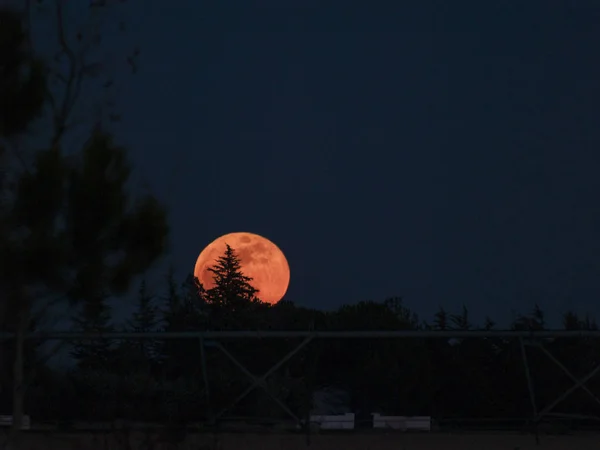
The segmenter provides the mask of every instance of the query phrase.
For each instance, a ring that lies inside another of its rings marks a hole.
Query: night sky
[[[158,277],[171,262],[183,282],[203,247],[221,234],[247,230],[270,238],[286,252],[293,274],[287,298],[300,305],[329,309],[348,303],[400,295],[421,317],[429,320],[440,305],[457,313],[464,302],[477,320],[488,314],[501,324],[508,324],[514,310],[527,313],[537,301],[555,319],[567,308],[600,315],[600,209],[600,106],[600,5],[597,1],[457,2],[444,1],[380,2],[387,10],[354,1],[327,2],[303,0],[217,1],[181,0],[168,7],[158,0],[146,0],[130,18],[142,48],[139,74],[123,82],[123,121],[116,136],[132,149],[139,179],[169,205],[173,247],[156,271]]]

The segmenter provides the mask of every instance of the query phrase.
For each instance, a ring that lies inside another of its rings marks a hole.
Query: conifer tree
[[[156,308],[153,304],[153,298],[148,292],[146,282],[144,279],[140,284],[138,292],[137,310],[133,313],[132,318],[129,322],[130,328],[135,332],[152,332],[157,324],[156,312]]]
[[[192,331],[197,330],[200,325],[199,320],[199,315],[203,300],[202,294],[203,292],[201,285],[194,282],[191,276],[179,287],[175,281],[173,271],[170,269],[167,279],[167,296],[165,300],[166,306],[162,309],[163,331]],[[194,290],[194,284],[198,287]]]
[[[148,292],[145,279],[140,284],[138,295],[137,307],[128,323],[129,328],[134,332],[143,333],[154,331],[158,324],[157,309],[153,303],[153,298]],[[137,342],[137,347],[139,352],[139,356],[146,359],[151,360],[156,356],[156,342],[144,339]]]
[[[206,292],[208,302],[214,305],[222,306],[232,311],[242,309],[250,304],[258,302],[257,294],[258,290],[251,285],[252,278],[247,276],[242,273],[240,260],[234,250],[227,243],[225,252],[222,256],[218,258],[215,265],[208,269],[212,273],[215,286]]]
[[[487,331],[493,330],[496,325],[496,322],[492,320],[489,316],[486,316],[484,320],[484,324],[483,329]]]
[[[540,306],[536,303],[532,312],[531,315],[534,320],[538,325],[538,328],[541,330],[545,329],[546,324],[544,311],[542,310]]]
[[[449,328],[448,323],[449,321],[448,314],[444,308],[440,306],[440,309],[435,313],[434,318],[434,328],[437,330],[445,331]]]
[[[469,312],[467,306],[463,305],[461,314],[453,315],[451,317],[451,321],[455,328],[462,331],[471,330],[472,326],[469,320]]]
[[[192,296],[189,286],[189,282],[184,282],[182,286],[177,286],[172,268],[167,275],[167,296],[165,300],[166,306],[161,310],[162,316],[162,329],[167,332],[192,331],[198,331],[202,329],[202,323],[200,315],[200,311],[202,300],[197,296]],[[196,356],[201,355],[198,340],[182,339],[170,339],[161,342],[160,359],[169,377],[178,378],[184,374],[193,372],[199,364],[200,359]],[[190,359],[190,355],[194,355],[194,359]]]
[[[101,297],[88,300],[84,303],[79,313],[74,318],[74,322],[79,331],[93,333],[105,333],[115,331],[111,323],[111,309],[106,303],[105,299]],[[90,370],[102,370],[106,369],[111,355],[112,347],[112,343],[105,339],[93,339],[89,340],[83,340],[75,342],[72,354],[81,369]]]

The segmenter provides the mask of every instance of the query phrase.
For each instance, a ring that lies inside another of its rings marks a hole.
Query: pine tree
[[[529,315],[519,315],[513,320],[512,329],[517,330],[522,330],[539,331],[545,329],[545,315],[543,311],[536,302],[534,308]]]
[[[180,296],[178,290],[177,284],[175,280],[174,269],[171,267],[168,272],[166,279],[167,283],[167,299],[166,297],[167,308],[164,312],[170,311],[174,311],[180,306],[181,302]]]
[[[487,331],[493,330],[496,325],[496,322],[492,320],[489,316],[486,316],[484,320],[484,324],[483,329]]]
[[[143,333],[153,331],[157,325],[156,308],[153,304],[153,300],[152,296],[148,294],[146,282],[143,280],[140,285],[138,293],[138,302],[136,311],[133,313],[132,318],[129,322],[130,328],[135,332]]]
[[[129,328],[134,332],[141,333],[147,333],[155,330],[158,323],[157,314],[157,309],[154,305],[152,296],[148,293],[145,280],[142,280],[138,293],[138,299],[137,308],[128,324]],[[156,341],[143,339],[136,343],[141,357],[151,360],[156,356]]]
[[[463,331],[470,330],[472,326],[469,320],[469,312],[467,307],[464,304],[462,308],[462,313],[459,315],[451,315],[451,321],[455,329]]]
[[[444,308],[440,306],[440,309],[436,313],[434,317],[434,329],[444,331],[448,329],[448,314]]]
[[[183,286],[178,286],[174,278],[174,272],[170,269],[167,279],[167,296],[165,300],[166,305],[162,311],[163,330],[167,332],[198,331],[202,329],[200,311],[201,301],[198,297],[191,295],[188,282],[183,283]],[[198,357],[190,360],[190,355],[200,355],[200,349],[198,340],[182,339],[170,339],[162,342],[160,352],[160,359],[169,376],[176,378],[185,373],[194,372],[201,361]]]
[[[582,322],[576,312],[572,310],[567,310],[563,315],[562,321],[564,329],[569,331],[578,330],[582,330]]]
[[[539,304],[536,303],[533,310],[531,314],[532,319],[533,319],[537,326],[536,328],[540,330],[544,330],[546,324],[544,311],[540,308]]]
[[[195,305],[197,308],[201,308],[206,302],[206,291],[203,285],[197,277],[195,277],[190,273],[181,286],[184,300],[186,300],[190,303]]]
[[[208,302],[214,305],[218,305],[226,308],[231,311],[243,309],[250,305],[259,301],[256,295],[259,291],[251,285],[252,278],[247,276],[242,273],[240,260],[234,250],[227,243],[225,252],[222,256],[218,258],[215,265],[208,269],[213,275],[215,286],[206,292]]]
[[[185,282],[179,287],[175,281],[173,271],[170,269],[167,279],[167,296],[165,300],[166,306],[162,311],[163,331],[197,331],[200,325],[200,311],[203,301],[203,289],[201,284],[196,284],[193,277],[189,276]]]
[[[164,302],[164,307],[160,310],[162,321],[162,330],[166,332],[182,331],[183,327],[181,327],[180,320],[181,300],[175,280],[173,268],[170,268],[166,277],[167,289],[166,297],[163,298]],[[161,362],[167,366],[173,365],[173,357],[179,355],[179,349],[177,345],[179,342],[175,343],[171,340],[166,340],[161,342],[160,357]]]
[[[79,313],[74,318],[74,322],[78,330],[82,332],[99,333],[105,333],[114,331],[111,321],[111,309],[106,303],[105,299],[100,297],[96,297],[85,302]],[[72,355],[76,360],[79,367],[83,369],[98,370],[106,369],[112,350],[112,343],[105,339],[92,339],[88,340],[82,340],[75,342]]]

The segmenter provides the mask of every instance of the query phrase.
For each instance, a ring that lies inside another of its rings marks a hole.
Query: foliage
[[[90,299],[83,304],[80,314],[74,318],[75,325],[78,331],[92,333],[105,333],[115,330],[111,324],[111,316],[110,309],[103,298],[98,298],[94,299]],[[72,354],[81,369],[88,370],[103,370],[108,366],[111,357],[112,343],[104,339],[93,339],[85,341],[78,341],[74,343],[74,347]]]
[[[0,346],[0,405],[7,410],[14,398],[27,391],[26,411],[37,420],[111,420],[118,417],[134,420],[187,422],[208,419],[208,412],[224,409],[248,387],[248,379],[219,350],[195,339],[169,340],[163,343],[98,340],[74,343],[78,366],[62,372],[42,363],[35,344],[23,341],[24,332],[38,326],[33,315],[36,298],[68,300],[78,309],[77,324],[84,331],[106,332],[115,327],[105,299],[126,293],[133,280],[161,256],[166,247],[168,227],[164,209],[154,196],[133,197],[128,187],[132,168],[125,149],[115,142],[108,126],[118,116],[104,94],[92,102],[100,112],[93,118],[77,113],[84,81],[95,80],[103,89],[115,85],[109,70],[92,52],[102,40],[102,26],[68,28],[63,0],[43,0],[37,3],[51,10],[57,48],[50,54],[41,55],[32,44],[30,21],[35,11],[17,12],[0,7],[0,261],[0,327],[17,333],[19,346]],[[322,340],[299,352],[276,373],[261,382],[303,418],[310,410],[309,396],[316,388],[337,387],[351,393],[351,407],[363,415],[375,411],[391,414],[432,415],[437,420],[458,417],[525,417],[531,412],[520,343],[497,338],[452,340],[434,339]],[[208,290],[191,278],[178,287],[172,272],[168,279],[167,296],[159,306],[142,285],[138,294],[138,307],[127,327],[127,331],[260,330],[478,330],[465,306],[455,315],[440,309],[431,324],[421,323],[398,297],[379,302],[365,301],[329,312],[306,309],[285,301],[273,306],[261,303],[250,278],[244,275],[234,250],[229,247],[211,270],[217,286]],[[587,375],[600,363],[600,344],[584,337],[527,342],[543,346],[579,378]],[[253,373],[262,374],[300,342],[290,340],[222,342],[223,346]],[[536,386],[536,402],[547,407],[573,382],[550,358],[534,346],[525,350]],[[285,416],[259,390],[227,414]],[[599,415],[597,407],[580,388],[558,406],[583,415]],[[511,327],[515,330],[537,331],[547,328],[543,311],[537,306],[531,314],[517,317]],[[597,330],[595,320],[569,311],[562,318],[566,330]],[[5,369],[24,355],[24,369],[35,369],[36,378],[27,390],[23,369],[10,376]],[[66,136],[84,122],[83,143],[68,149]],[[93,1],[89,7],[90,17],[96,18],[109,2]],[[126,58],[133,70],[139,49]],[[600,381],[592,378],[587,385],[597,393]],[[207,368],[209,390],[204,380],[203,353]],[[482,328],[491,330],[495,323],[488,318]],[[45,117],[51,126],[34,128]]]
[[[134,202],[128,199],[126,184],[130,171],[123,148],[114,145],[107,134],[97,130],[79,158],[67,160],[53,150],[38,152],[38,163],[33,171],[24,173],[19,182],[15,202],[6,221],[15,232],[4,244],[2,257],[11,263],[3,274],[2,282],[5,286],[32,285],[42,286],[51,291],[63,292],[71,302],[87,301],[82,318],[89,321],[83,328],[99,331],[107,320],[103,305],[106,296],[121,294],[127,289],[133,277],[148,268],[165,250],[168,227],[164,211],[155,198],[148,196]]]
[[[302,350],[265,381],[266,388],[302,418],[310,411],[310,393],[323,388],[335,388],[351,394],[349,408],[367,421],[371,412],[402,415],[431,415],[437,420],[445,421],[461,417],[500,419],[508,417],[528,417],[531,413],[520,343],[493,337],[456,340],[422,339],[321,340]],[[59,376],[46,389],[63,389],[65,407],[72,403],[100,405],[93,407],[81,406],[80,418],[99,420],[112,414],[131,419],[172,423],[204,421],[209,419],[209,411],[216,412],[228,407],[249,385],[249,379],[216,348],[205,348],[210,397],[209,404],[204,378],[199,340],[167,340],[163,346],[156,347],[157,357],[131,353],[134,341],[121,343],[113,350],[111,362],[106,368],[93,371],[76,370],[72,375],[71,394],[60,387]],[[493,327],[489,318],[481,328],[472,323],[465,307],[455,315],[439,310],[431,324],[419,321],[399,297],[380,302],[361,302],[329,312],[311,310],[286,302],[265,308],[261,313],[272,330],[284,329],[325,331],[360,330],[419,330],[423,329],[474,330]],[[178,287],[171,272],[167,280],[167,295],[162,299],[163,309],[154,310],[148,307],[151,302],[143,284],[138,295],[138,307],[128,325],[129,330],[147,329],[140,323],[155,324],[159,319],[148,311],[161,312],[163,331],[205,330],[212,322],[210,305],[202,288],[190,279]],[[221,342],[253,374],[261,375],[301,341],[289,340]],[[536,399],[540,405],[548,405],[573,383],[552,360],[534,347],[526,347],[529,364],[536,383]],[[588,338],[544,340],[543,345],[578,377],[583,377],[599,363],[599,343]],[[227,410],[226,415],[287,419],[286,413],[259,389],[254,389],[238,406]],[[558,411],[576,411],[590,415],[598,414],[597,407],[583,395],[574,392],[558,406]],[[537,306],[530,314],[516,317],[513,329],[543,329],[543,311]],[[594,329],[593,321],[567,311],[564,326],[570,329]],[[251,315],[241,314],[234,329],[247,329],[256,323]],[[590,380],[590,390],[599,389],[599,381]],[[41,408],[39,414],[50,414]],[[52,412],[62,417],[69,414]]]
[[[35,57],[29,44],[22,14],[10,9],[0,9],[0,136],[7,138],[12,138],[28,130],[31,123],[41,115],[46,96],[46,87],[45,68],[41,60]]]
[[[0,155],[3,165],[0,180],[0,259],[4,262],[0,276],[0,324],[4,326],[12,322],[16,324],[16,359],[13,377],[14,429],[18,429],[22,414],[22,395],[25,391],[24,356],[26,356],[24,335],[31,323],[34,308],[44,310],[61,300],[68,299],[72,305],[84,303],[78,322],[82,329],[100,331],[108,329],[109,314],[103,304],[105,298],[125,293],[133,280],[159,258],[165,250],[168,229],[165,210],[153,196],[131,197],[128,183],[132,168],[125,149],[115,144],[102,114],[91,120],[77,112],[84,82],[106,71],[92,55],[101,39],[102,27],[94,26],[71,35],[73,24],[65,19],[64,0],[44,0],[37,2],[26,2],[22,11],[0,7]],[[35,8],[52,8],[56,40],[58,47],[53,55],[41,54],[35,46],[33,29]],[[92,344],[78,343],[75,353],[80,361],[93,368],[109,357],[110,349],[103,340]],[[87,124],[83,144],[67,151],[67,134],[82,122]],[[92,2],[89,8],[90,16],[97,17],[105,2]],[[4,347],[0,353],[0,367],[7,367]],[[49,119],[46,127],[32,127],[43,118]],[[42,305],[35,304],[39,298],[44,299]],[[0,380],[11,379],[3,374]]]
[[[437,420],[447,421],[459,417],[475,417],[497,419],[529,416],[531,411],[520,342],[491,337],[454,340],[435,338],[408,339],[322,340],[312,343],[263,381],[271,393],[302,418],[311,410],[310,394],[320,389],[335,388],[350,394],[349,408],[357,413],[360,420],[368,420],[372,412],[402,415],[431,415]],[[131,377],[139,372],[135,388],[130,382],[114,387],[131,420],[150,420],[145,412],[124,406],[133,403],[152,407],[155,420],[178,423],[210,419],[209,414],[225,409],[227,415],[287,419],[286,413],[259,389],[253,389],[235,408],[228,407],[249,385],[249,379],[218,349],[206,347],[204,351],[210,392],[210,403],[205,381],[199,340],[167,340],[159,349],[156,364],[128,358],[127,363],[114,359],[111,372]],[[298,307],[288,301],[272,306],[259,304],[265,330],[455,330],[468,331],[494,328],[493,321],[487,317],[482,327],[473,324],[466,306],[455,315],[440,309],[435,315],[431,324],[420,321],[398,296],[381,302],[366,301],[340,307],[337,311],[325,312]],[[200,330],[210,328],[216,323],[214,306],[200,284],[190,278],[180,286],[175,283],[172,271],[167,281],[167,295],[163,300],[162,321],[164,331]],[[221,342],[229,352],[252,373],[260,375],[299,344],[300,340],[283,340]],[[548,405],[573,383],[549,357],[534,347],[527,346],[526,351],[532,376],[536,381],[536,399],[539,405]],[[578,377],[583,377],[598,364],[599,342],[589,339],[575,338],[539,342]],[[558,406],[559,410],[598,415],[598,410],[584,395],[574,392]],[[530,314],[516,317],[512,329],[545,330],[544,312],[537,305]],[[568,311],[564,317],[564,328],[569,329],[595,329],[594,321]],[[237,323],[229,323],[229,329],[251,329],[258,324],[256,317],[245,310],[235,309]],[[599,381],[590,380],[590,389],[600,388]]]
[[[132,317],[127,323],[127,330],[139,333],[145,333],[157,331],[160,321],[158,315],[158,309],[154,303],[154,298],[149,293],[144,279],[139,286],[137,308],[133,313]],[[142,339],[138,341],[123,343],[123,345],[128,345],[130,349],[140,360],[152,362],[156,360],[159,349],[157,340]]]
[[[240,260],[235,251],[227,243],[225,253],[218,258],[215,265],[208,269],[213,275],[215,286],[207,291],[206,296],[208,302],[212,304],[225,307],[233,311],[242,310],[249,304],[257,301],[256,294],[259,292],[251,284],[252,279],[242,273]]]
[[[348,408],[356,412],[360,420],[368,421],[372,412],[402,415],[430,415],[440,422],[462,417],[476,417],[500,420],[507,417],[528,417],[531,413],[521,347],[518,341],[491,337],[454,340],[436,338],[402,339],[321,340],[310,344],[263,381],[271,393],[302,418],[311,411],[311,394],[320,389],[334,388],[350,394]],[[137,420],[183,423],[209,420],[211,412],[226,411],[225,415],[287,419],[286,413],[260,389],[253,389],[236,407],[230,408],[232,403],[249,385],[250,380],[218,349],[208,345],[204,350],[208,386],[205,379],[200,340],[194,339],[169,339],[147,351],[138,341],[124,341],[115,344],[109,352],[104,366],[91,369],[80,366],[67,376],[47,377],[43,388],[62,392],[65,408],[76,403],[80,408],[69,407],[69,412],[35,408],[35,403],[27,403],[41,415],[68,416],[99,420],[116,416]],[[365,301],[327,312],[298,307],[287,301],[271,306],[249,300],[244,310],[236,302],[211,304],[209,293],[191,276],[178,286],[171,271],[167,277],[166,296],[157,304],[158,299],[150,297],[143,282],[138,293],[137,307],[127,325],[127,330],[140,332],[158,328],[165,331],[185,331],[211,329],[227,307],[238,321],[228,324],[228,329],[297,330],[336,331],[359,330],[464,330],[493,329],[493,321],[487,317],[481,328],[472,323],[466,306],[455,315],[440,308],[431,323],[422,322],[397,296],[381,302]],[[226,350],[252,373],[260,376],[299,344],[299,339],[220,341]],[[599,362],[600,343],[587,337],[528,342],[542,345],[578,377],[586,376]],[[572,380],[546,355],[535,347],[525,346],[529,367],[536,384],[536,402],[546,406],[572,385]],[[574,392],[557,407],[559,411],[576,411],[582,414],[598,414],[597,407],[582,394]],[[530,314],[515,317],[512,330],[545,330],[544,312],[537,305]],[[564,314],[564,329],[596,329],[593,320],[569,311]],[[588,381],[592,390],[600,388],[600,381]]]
[[[55,72],[40,66],[26,23],[32,11],[17,12],[5,8],[0,10],[0,49],[2,60],[0,79],[0,140],[6,143],[16,135],[24,135],[46,106],[58,107],[53,123],[49,144],[29,153],[33,165],[26,164],[18,170],[14,164],[10,164],[15,191],[10,200],[5,197],[0,222],[1,227],[0,248],[3,261],[11,261],[2,273],[1,286],[12,293],[16,286],[42,286],[52,291],[66,292],[72,301],[126,292],[132,278],[143,271],[164,252],[168,228],[164,210],[155,197],[148,195],[135,199],[130,197],[127,185],[132,168],[124,148],[115,144],[109,131],[98,122],[90,129],[89,137],[77,154],[66,154],[62,140],[67,127],[66,122],[80,93],[78,87],[87,74],[83,60],[88,48],[83,39],[81,52],[75,53],[66,35],[62,1],[43,2],[55,8],[56,26],[61,48],[58,57],[66,55],[73,80],[67,79],[65,98],[57,103],[56,92],[46,88],[47,79]],[[18,302],[23,303],[23,291]]]

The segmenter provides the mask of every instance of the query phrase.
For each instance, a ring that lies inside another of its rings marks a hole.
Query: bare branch
[[[63,9],[62,0],[55,0],[55,9],[57,21],[58,31],[58,36],[59,44],[61,48],[67,55],[71,61],[75,61],[76,57],[75,53],[68,44],[66,38],[65,31],[65,27],[63,13]]]
[[[69,45],[66,39],[62,0],[55,0],[55,8],[57,24],[58,41],[61,49],[67,56],[69,60],[69,74],[66,80],[66,84],[64,96],[58,113],[54,118],[54,131],[51,143],[51,149],[57,146],[66,130],[65,126],[73,106],[75,104],[77,97],[73,95],[73,89],[75,89],[78,96],[78,91],[76,86],[78,74],[77,68],[78,64],[77,57],[75,53]]]

